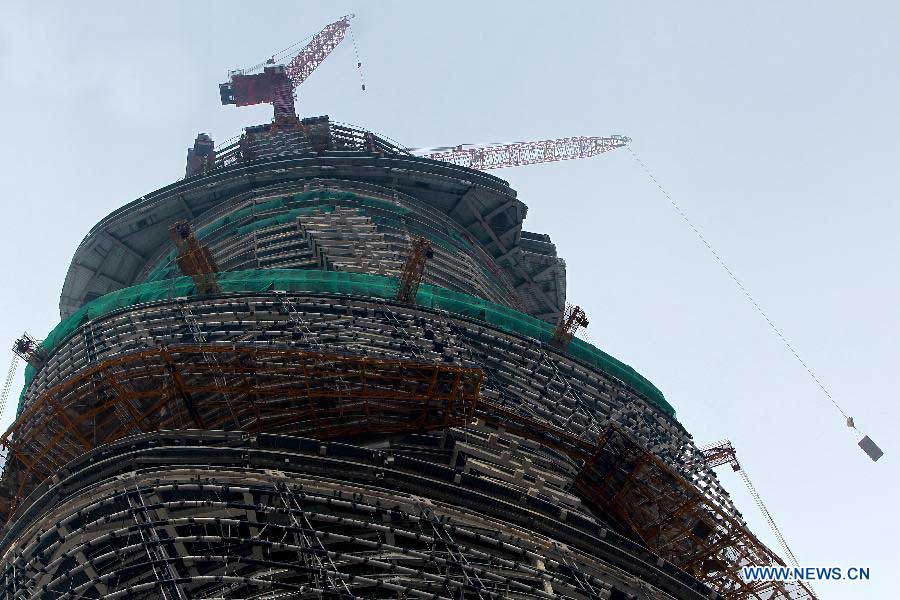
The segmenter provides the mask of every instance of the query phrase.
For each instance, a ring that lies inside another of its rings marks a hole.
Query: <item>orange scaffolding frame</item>
[[[728,599],[791,600],[816,597],[803,582],[745,581],[741,576],[741,567],[784,565],[783,561],[752,534],[742,522],[615,425],[610,425],[606,429],[590,459],[585,463],[575,482],[576,490],[587,503],[599,509],[620,525],[632,536],[662,557],[711,587]]]
[[[0,506],[8,516],[35,487],[76,457],[96,447],[133,434],[178,429],[221,429],[303,436],[323,440],[371,435],[390,435],[466,426],[476,415],[488,425],[537,442],[574,460],[580,467],[573,490],[592,508],[607,517],[621,532],[716,590],[727,600],[795,600],[816,597],[803,582],[745,582],[740,576],[740,567],[784,565],[780,558],[759,541],[739,519],[612,423],[595,443],[547,422],[480,398],[482,370],[449,365],[310,351],[235,345],[193,345],[163,347],[127,354],[100,363],[45,391],[24,410],[0,441],[9,452],[3,475]]]
[[[0,441],[9,452],[2,480],[10,515],[31,490],[71,460],[96,447],[130,435],[163,430],[218,429],[305,436],[323,440],[372,434],[398,434],[467,425],[478,401],[483,374],[480,370],[450,365],[297,350],[234,346],[197,345],[159,348],[127,354],[102,362],[45,391],[24,410]]]
[[[783,561],[751,533],[747,527],[696,486],[615,425],[609,424],[597,442],[592,442],[556,426],[482,399],[477,406],[477,416],[487,424],[540,443],[573,459],[581,468],[575,480],[574,491],[589,506],[611,520],[623,534],[641,544],[718,592],[727,600],[799,600],[816,598],[814,592],[803,582],[743,581],[740,571],[743,566],[784,566]]]

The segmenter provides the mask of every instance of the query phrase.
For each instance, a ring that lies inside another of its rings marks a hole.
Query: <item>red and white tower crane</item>
[[[219,85],[222,105],[248,106],[270,102],[274,107],[274,125],[276,129],[299,125],[295,104],[294,92],[343,40],[350,29],[350,22],[354,15],[350,14],[330,24],[314,35],[309,43],[286,64],[275,64],[274,56],[264,64],[250,69],[231,72],[229,81]],[[461,145],[435,148],[407,149],[414,155],[480,170],[486,170],[590,157],[623,147],[631,141],[627,136],[613,135],[606,137],[592,137],[580,136],[548,140],[482,145]],[[263,67],[262,73],[252,73],[259,67]]]
[[[784,556],[790,565],[795,567],[799,566],[798,562],[769,511],[746,472],[738,460],[735,448],[728,439],[715,442],[699,448],[705,466],[712,468],[728,464],[734,472],[738,473],[778,542],[784,552]]]
[[[309,76],[330,54],[343,40],[350,26],[350,21],[355,15],[349,14],[330,24],[314,35],[309,43],[285,65],[276,65],[274,57],[268,60],[261,73],[249,74],[245,71],[234,71],[230,73],[230,80],[219,85],[222,105],[233,104],[239,106],[247,106],[265,103],[272,103],[274,107],[274,123],[276,127],[288,127],[299,123],[295,106],[294,89],[306,80]]]

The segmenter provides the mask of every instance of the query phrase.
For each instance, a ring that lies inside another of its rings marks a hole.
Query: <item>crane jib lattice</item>
[[[590,157],[598,155],[608,151],[626,146],[631,140],[625,136],[591,137],[580,136],[558,139],[471,147],[461,146],[442,151],[426,153],[415,152],[423,157],[474,169],[485,170]]]

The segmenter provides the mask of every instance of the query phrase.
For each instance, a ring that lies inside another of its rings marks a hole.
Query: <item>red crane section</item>
[[[723,440],[706,446],[700,449],[703,459],[708,467],[712,468],[726,464],[730,465],[733,471],[741,471],[741,466],[737,459],[736,452],[731,442],[727,440]]]
[[[354,18],[354,14],[349,14],[322,29],[312,39],[288,64],[285,69],[287,75],[295,88],[307,79],[312,72],[318,67],[343,40],[350,27],[350,20]]]
[[[219,84],[222,105],[248,106],[264,103],[271,103],[274,107],[274,118],[276,126],[287,126],[299,123],[295,108],[294,91],[327,57],[344,38],[354,15],[350,14],[327,26],[314,35],[312,39],[287,65],[275,65],[274,57],[269,60],[262,73],[248,74],[242,71],[231,72],[229,82]]]

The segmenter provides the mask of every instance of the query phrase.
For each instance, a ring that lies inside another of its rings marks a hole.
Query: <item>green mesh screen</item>
[[[363,273],[290,269],[263,269],[220,273],[218,283],[225,292],[257,292],[276,291],[325,293],[393,299],[396,295],[398,282],[395,278]],[[423,283],[417,293],[417,303],[421,306],[441,310],[482,321],[509,333],[524,335],[548,343],[553,339],[554,327],[534,317],[480,298]],[[48,354],[77,328],[88,321],[126,307],[149,302],[189,296],[195,293],[193,281],[187,277],[149,282],[112,292],[92,301],[58,324],[40,344]],[[668,414],[674,416],[675,412],[660,390],[629,366],[580,339],[573,339],[568,348],[569,355],[621,380],[640,393]],[[21,411],[24,394],[36,372],[29,364],[25,372],[25,386],[20,397],[17,415]]]
[[[300,216],[313,214],[317,212],[334,212],[334,206],[316,206],[292,209],[277,215],[255,221],[243,226],[237,227],[235,230],[237,234],[244,235],[254,231],[275,225],[287,223],[294,221]]]
[[[322,204],[322,202],[348,202],[356,205],[393,213],[402,217],[413,213],[412,209],[381,199],[368,197],[345,191],[314,190],[254,203],[227,214],[197,229],[196,234],[199,239],[204,239],[212,234],[230,226],[235,233],[242,236],[270,226],[291,222],[300,216],[313,214],[317,212],[333,212],[336,205]],[[147,282],[160,281],[177,276],[179,271],[175,263],[176,253],[173,249],[162,258],[143,280]],[[256,216],[288,207],[290,204],[305,203],[309,205],[290,209],[285,212],[253,221]],[[434,242],[454,251],[457,250],[445,241],[428,236]],[[399,229],[409,229],[415,233],[426,234],[409,228],[398,219],[394,222]],[[241,221],[245,224],[236,227]]]

